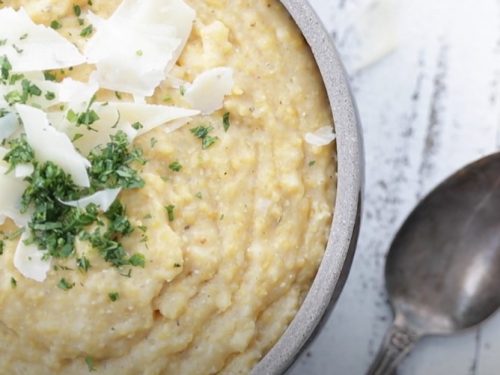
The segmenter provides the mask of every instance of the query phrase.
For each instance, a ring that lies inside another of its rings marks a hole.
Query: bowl
[[[329,100],[335,124],[337,155],[337,190],[334,215],[325,254],[312,285],[301,307],[292,322],[276,344],[256,366],[251,375],[272,374],[282,374],[291,366],[305,347],[315,336],[333,308],[344,286],[353,258],[359,231],[363,182],[363,153],[359,119],[355,103],[350,90],[347,75],[331,38],[313,9],[306,0],[282,0],[281,2],[295,21],[311,49],[323,79]]]

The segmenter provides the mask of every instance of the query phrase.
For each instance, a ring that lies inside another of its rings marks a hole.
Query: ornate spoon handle
[[[368,370],[367,375],[392,375],[395,371],[398,365],[411,350],[419,339],[419,336],[406,327],[393,323],[386,335],[379,351],[370,369]]]

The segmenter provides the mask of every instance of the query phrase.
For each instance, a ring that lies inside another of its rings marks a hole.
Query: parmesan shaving
[[[14,265],[21,274],[25,277],[42,283],[46,278],[51,266],[50,260],[45,260],[44,257],[47,252],[39,250],[35,244],[26,245],[25,241],[29,240],[29,235],[24,231],[19,241],[14,256]]]
[[[24,72],[39,71],[64,68],[79,65],[85,62],[85,59],[74,45],[60,35],[54,30],[45,26],[35,24],[22,7],[17,11],[12,8],[9,7],[0,9],[0,36],[7,41],[0,48],[0,56],[7,56],[12,66],[13,72]]]
[[[50,121],[61,131],[67,133],[72,140],[76,134],[82,135],[74,143],[77,148],[86,156],[96,146],[108,143],[111,135],[115,134],[120,130],[124,131],[128,136],[130,141],[141,135],[146,133],[164,124],[168,124],[173,121],[198,115],[200,111],[175,107],[147,104],[138,104],[130,102],[110,102],[106,105],[103,103],[94,103],[92,108],[100,118],[92,126],[100,131],[95,132],[83,127],[77,128],[67,120],[66,112],[54,112],[49,114]],[[83,103],[80,107],[72,109],[76,112],[83,111],[85,107]],[[136,123],[140,123],[142,128],[134,129],[130,126]]]
[[[6,174],[8,169],[0,165],[0,216],[10,218],[20,227],[24,226],[28,223],[30,215],[28,213],[24,214],[20,214],[20,206],[22,195],[28,185],[24,180],[17,179],[12,173]]]
[[[325,126],[320,128],[313,133],[307,133],[305,136],[305,141],[309,144],[316,146],[325,146],[331,143],[335,140],[335,136],[332,126]]]
[[[60,167],[73,178],[75,184],[85,187],[89,187],[90,183],[86,168],[90,166],[90,162],[77,152],[71,141],[67,135],[59,131],[49,124],[46,113],[36,108],[21,104],[17,104],[15,107],[23,123],[28,142],[33,149],[37,159],[42,162],[51,161]]]
[[[18,178],[22,179],[31,175],[34,171],[34,166],[31,164],[20,164],[15,167],[14,174],[16,178]]]
[[[99,87],[97,83],[93,78],[94,76],[92,75],[88,83],[84,83],[79,81],[74,80],[71,78],[66,78],[60,83],[59,88],[59,100],[63,102],[70,103],[79,103],[86,102],[90,101],[94,94],[98,91]]]
[[[97,30],[86,46],[85,54],[89,62],[96,65],[96,77],[101,87],[145,97],[153,95],[155,89],[163,80],[167,71],[174,65],[181,52],[183,47],[189,36],[195,16],[195,12],[181,0],[153,0],[149,1],[131,0],[124,0],[110,19],[104,20],[90,13],[89,17]]]
[[[8,138],[14,134],[19,127],[18,119],[14,113],[8,113],[1,117],[0,118],[0,142]]]
[[[204,114],[209,114],[223,107],[224,97],[231,93],[234,84],[233,75],[233,69],[225,67],[220,67],[206,71],[198,76],[194,81],[187,89],[185,95],[186,100],[196,109],[200,110]]]

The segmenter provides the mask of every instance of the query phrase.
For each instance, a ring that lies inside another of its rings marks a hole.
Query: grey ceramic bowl
[[[343,287],[349,271],[355,249],[360,221],[362,187],[363,183],[363,163],[362,142],[356,107],[350,92],[347,76],[331,39],[318,17],[306,0],[281,0],[282,3],[287,9],[297,24],[311,48],[324,81],[332,110],[337,138],[338,182],[334,216],[326,251],[318,272],[302,306],[288,328],[278,342],[253,370],[252,375],[270,374],[275,375],[284,373],[293,363],[307,343],[319,329],[322,321],[333,307]]]

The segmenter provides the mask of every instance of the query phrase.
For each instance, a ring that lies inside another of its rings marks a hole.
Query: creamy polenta
[[[0,262],[0,374],[86,374],[93,370],[98,374],[247,374],[281,336],[300,306],[322,259],[331,223],[335,193],[335,155],[333,145],[318,147],[305,142],[305,135],[332,123],[331,112],[317,67],[308,47],[293,21],[279,2],[274,0],[185,0],[197,12],[192,33],[169,79],[158,88],[148,102],[189,107],[184,96],[182,81],[191,82],[206,69],[224,66],[234,68],[234,86],[224,103],[224,108],[209,115],[193,117],[189,123],[170,133],[159,127],[137,138],[134,145],[144,150],[146,162],[140,173],[145,182],[144,188],[123,191],[119,196],[136,230],[123,239],[123,246],[131,254],[137,252],[144,255],[145,265],[124,270],[111,267],[86,241],[79,241],[76,247],[79,254],[85,253],[91,265],[87,272],[78,272],[73,259],[56,261],[42,283],[23,277],[12,264],[18,238],[6,236]],[[24,8],[35,22],[49,25],[56,21],[56,30],[81,48],[85,40],[75,7],[83,13],[89,9],[106,19],[119,4],[120,0],[3,0],[0,7]],[[93,66],[85,65],[53,74],[82,80],[88,78]],[[130,95],[100,89],[97,100],[133,100]],[[191,131],[200,126],[211,126],[209,144],[202,148],[202,140]],[[0,229],[4,234],[15,233],[16,225],[8,219]],[[181,82],[176,88],[172,80]]]

